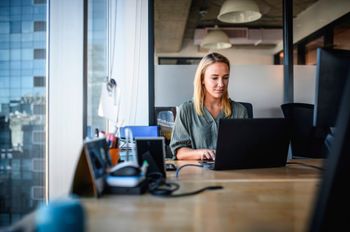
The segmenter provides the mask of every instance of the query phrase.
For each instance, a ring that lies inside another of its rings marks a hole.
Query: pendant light
[[[208,33],[203,39],[200,44],[200,45],[202,48],[211,49],[218,49],[216,50],[222,49],[226,49],[231,47],[232,45],[230,42],[229,38],[226,33],[219,29],[218,26],[215,26],[215,28],[208,31]]]
[[[221,7],[219,15],[218,14],[217,19],[223,22],[230,23],[246,23],[255,21],[261,18],[262,15],[260,11],[258,6],[254,0],[226,0]]]

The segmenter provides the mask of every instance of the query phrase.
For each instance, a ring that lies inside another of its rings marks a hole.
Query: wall
[[[239,101],[251,102],[253,105],[255,117],[278,117],[283,116],[279,106],[283,103],[283,66],[279,65],[232,65],[230,74],[229,93],[230,97],[234,100]],[[176,106],[192,98],[193,88],[193,79],[197,65],[157,65],[155,69],[155,106]],[[295,102],[313,103],[315,92],[315,79],[316,67],[312,66],[294,66]]]

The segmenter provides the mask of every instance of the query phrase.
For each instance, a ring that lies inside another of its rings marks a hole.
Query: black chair
[[[253,118],[253,105],[251,103],[245,102],[237,102],[243,105],[247,110],[248,114],[248,118]]]
[[[291,149],[293,157],[298,157],[321,158],[325,158],[327,153],[327,149],[324,142],[325,141],[326,133],[321,129],[313,126],[313,119],[314,105],[305,103],[288,103],[280,105],[285,118],[287,118],[289,122],[291,130]]]

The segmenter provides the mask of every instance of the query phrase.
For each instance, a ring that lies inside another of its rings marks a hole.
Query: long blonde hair
[[[208,66],[215,63],[225,63],[228,67],[228,71],[230,71],[230,63],[228,59],[224,56],[218,53],[213,52],[215,53],[210,53],[203,57],[198,65],[195,75],[194,82],[194,92],[193,99],[195,110],[198,115],[203,115],[203,113],[205,93],[204,85],[202,84],[203,82],[205,72]],[[221,102],[225,116],[225,117],[229,117],[232,115],[232,111],[227,90],[226,90],[221,99]]]

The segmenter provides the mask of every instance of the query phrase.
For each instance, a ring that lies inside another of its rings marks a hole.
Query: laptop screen
[[[214,169],[219,170],[255,168],[266,168],[284,166],[286,166],[290,136],[287,120],[283,118],[255,118],[253,119],[224,119],[220,120]]]

